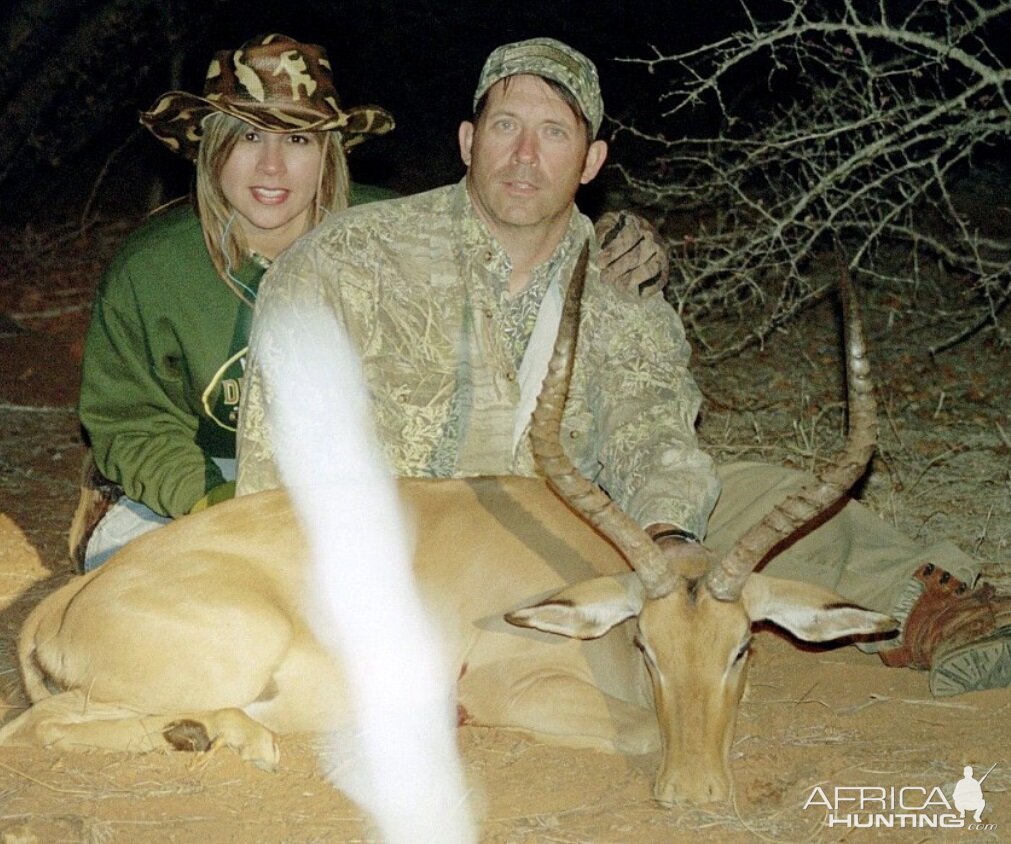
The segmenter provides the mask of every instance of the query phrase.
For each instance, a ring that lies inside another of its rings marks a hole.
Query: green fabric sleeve
[[[195,503],[190,512],[195,513],[203,511],[210,507],[231,499],[235,497],[236,485],[236,481],[227,481],[211,489]]]
[[[242,303],[219,279],[206,250],[198,219],[188,203],[158,213],[128,237],[106,271],[99,286],[86,339],[79,407],[81,421],[89,436],[96,465],[105,476],[122,485],[126,495],[163,515],[175,517],[189,511],[197,499],[224,480],[211,456],[234,457],[234,434],[210,423],[201,398],[213,374],[228,356]]]
[[[139,314],[128,269],[116,261],[107,273],[95,304],[85,346],[80,408],[80,417],[89,435],[96,464],[102,473],[123,487],[126,495],[163,515],[174,517],[187,513],[206,490],[224,481],[219,469],[195,441],[199,420],[193,412],[171,399],[154,373],[156,364],[149,353],[150,337]]]
[[[350,205],[355,206],[369,203],[397,198],[399,194],[392,190],[383,187],[363,184],[352,182],[350,185]]]

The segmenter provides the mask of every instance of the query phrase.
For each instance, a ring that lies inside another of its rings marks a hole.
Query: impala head
[[[581,476],[560,448],[559,430],[578,323],[578,302],[586,262],[585,252],[573,275],[554,354],[534,418],[531,436],[539,466],[554,490],[621,550],[634,571],[624,575],[598,578],[566,588],[538,604],[509,614],[509,622],[581,639],[597,638],[626,620],[636,619],[636,639],[650,674],[663,751],[653,790],[655,799],[666,804],[682,801],[702,803],[729,799],[734,787],[728,759],[738,708],[744,690],[753,624],[769,620],[802,640],[816,642],[888,632],[897,626],[890,617],[858,607],[829,589],[752,573],[774,548],[832,507],[861,475],[873,451],[876,433],[875,406],[855,301],[846,280],[850,428],[844,451],[816,482],[790,497],[744,534],[722,560],[714,557],[706,571],[675,571],[654,542],[596,486]]]

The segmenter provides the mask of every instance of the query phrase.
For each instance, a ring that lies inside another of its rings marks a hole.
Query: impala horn
[[[711,594],[719,600],[732,601],[739,598],[747,578],[774,547],[811,524],[841,500],[864,472],[875,449],[877,434],[877,411],[857,297],[846,268],[841,267],[840,288],[843,307],[847,352],[848,431],[843,450],[830,465],[818,474],[816,480],[787,498],[739,538],[727,555],[707,575],[706,583]]]
[[[639,525],[618,507],[603,490],[582,475],[563,451],[560,434],[562,414],[571,377],[579,327],[580,303],[587,270],[589,247],[585,244],[573,271],[565,297],[560,325],[553,352],[533,414],[530,436],[535,461],[550,487],[572,509],[612,542],[639,576],[648,597],[657,598],[669,594],[682,578],[671,568],[659,547]]]

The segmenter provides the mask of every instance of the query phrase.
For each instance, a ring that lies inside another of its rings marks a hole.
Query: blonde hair
[[[242,299],[249,300],[248,292],[239,287],[232,278],[231,270],[243,265],[248,258],[249,248],[240,226],[234,225],[234,210],[225,197],[221,185],[221,173],[238,140],[251,127],[246,121],[216,111],[204,118],[196,165],[196,201],[205,242],[213,264],[219,275]],[[328,213],[343,210],[349,206],[350,182],[345,152],[338,131],[305,133],[321,146],[321,167],[313,208],[306,231],[318,225]]]

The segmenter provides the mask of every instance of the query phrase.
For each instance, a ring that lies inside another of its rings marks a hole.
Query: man
[[[572,460],[644,527],[674,560],[699,560],[728,549],[738,535],[806,479],[800,473],[754,464],[732,464],[719,471],[697,445],[694,426],[701,397],[687,369],[689,349],[677,315],[654,290],[635,297],[599,273],[594,229],[573,205],[577,187],[594,179],[607,157],[607,144],[595,138],[604,114],[596,70],[582,54],[552,39],[534,39],[500,47],[487,59],[474,96],[474,118],[459,127],[459,146],[468,173],[461,182],[417,196],[356,209],[325,223],[289,250],[270,270],[256,313],[292,307],[328,308],[342,320],[362,357],[381,441],[396,472],[405,475],[437,477],[534,473],[526,427],[558,323],[562,288],[585,240],[592,244],[575,366],[563,424],[563,437]],[[890,663],[930,669],[933,692],[944,694],[1011,683],[1008,639],[998,629],[1011,623],[1011,607],[986,587],[972,591],[959,580],[975,581],[980,565],[947,543],[923,550],[856,503],[850,503],[828,522],[772,561],[765,572],[820,583],[905,622],[901,638],[883,658]],[[256,318],[239,429],[239,494],[279,486],[264,418],[267,396],[260,372],[264,357],[284,353],[286,338],[269,333]]]
[[[963,778],[956,783],[953,792],[953,803],[963,819],[967,810],[973,812],[973,820],[977,823],[981,823],[981,816],[986,804],[981,787],[981,780],[977,781],[973,776],[973,769],[970,765],[963,768]]]
[[[552,345],[560,311],[561,292],[585,240],[595,240],[591,223],[573,206],[576,188],[594,178],[606,158],[607,144],[594,138],[604,115],[595,69],[584,57],[558,42],[539,39],[494,53],[475,96],[475,119],[460,126],[459,144],[468,175],[457,184],[377,206],[379,214],[359,215],[354,210],[306,241],[272,275],[261,294],[263,310],[295,304],[328,308],[339,314],[362,355],[380,436],[394,469],[402,475],[437,477],[535,473],[526,427]],[[566,415],[566,436],[575,449],[581,469],[600,483],[642,524],[668,523],[698,536],[718,491],[712,461],[698,449],[693,426],[701,398],[687,370],[689,351],[677,314],[658,296],[637,299],[616,295],[594,262],[588,273],[582,333],[586,350],[575,373]],[[280,344],[263,334],[247,368],[245,389],[254,393],[241,412],[240,494],[279,485],[264,427],[260,359]],[[649,478],[650,467],[664,464],[678,477],[678,490]],[[516,62],[539,73],[512,73]]]

